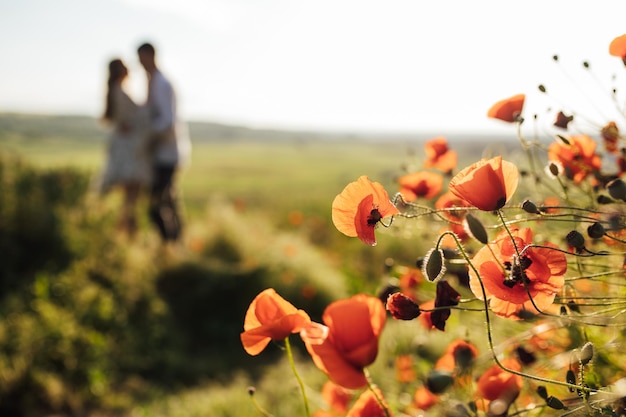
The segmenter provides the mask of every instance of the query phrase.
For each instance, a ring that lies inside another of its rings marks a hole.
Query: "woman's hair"
[[[114,110],[113,107],[113,86],[122,78],[127,74],[127,70],[124,64],[121,59],[113,59],[109,64],[109,73],[107,85],[108,86],[107,91],[106,97],[105,108],[103,119],[109,121],[112,119]]]

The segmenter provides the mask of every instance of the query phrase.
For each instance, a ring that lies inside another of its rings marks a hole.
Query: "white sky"
[[[182,115],[188,119],[244,124],[250,126],[317,129],[415,131],[426,129],[442,131],[485,130],[510,131],[510,125],[486,118],[486,111],[494,102],[518,93],[527,93],[525,116],[555,109],[554,99],[577,110],[590,101],[588,97],[568,98],[572,91],[611,91],[613,74],[618,74],[617,87],[626,90],[626,66],[607,53],[610,40],[626,32],[626,0],[473,0],[100,0],[1,0],[0,13],[0,110],[98,115],[102,112],[107,62],[118,55],[127,62],[131,72],[128,89],[139,102],[144,96],[145,77],[134,52],[144,39],[155,43],[161,68],[177,87]],[[536,93],[539,83],[547,85],[550,97]],[[584,59],[591,63],[592,72],[581,70]],[[597,100],[603,112],[608,98],[604,96]],[[560,66],[551,60],[554,53],[560,55]]]

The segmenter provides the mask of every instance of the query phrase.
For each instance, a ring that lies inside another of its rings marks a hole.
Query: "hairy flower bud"
[[[390,295],[387,299],[386,308],[391,314],[394,319],[401,320],[411,320],[419,316],[421,313],[419,306],[409,297],[399,292],[397,292]]]
[[[567,243],[571,246],[578,250],[581,250],[585,248],[585,240],[582,234],[575,230],[573,230],[567,234],[566,239]]]
[[[596,239],[602,238],[605,234],[605,230],[601,223],[597,222],[595,222],[587,228],[587,232],[590,237]]]

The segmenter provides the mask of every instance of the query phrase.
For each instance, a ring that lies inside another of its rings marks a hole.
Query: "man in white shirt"
[[[176,100],[175,93],[171,84],[157,68],[155,57],[155,49],[151,43],[144,43],[137,49],[140,62],[146,71],[148,78],[147,106],[150,120],[150,132],[148,136],[148,146],[151,152],[153,175],[151,188],[149,213],[151,221],[155,224],[164,242],[175,241],[181,236],[182,227],[174,181],[177,170],[188,159],[190,152],[190,142],[185,126],[177,119]]]

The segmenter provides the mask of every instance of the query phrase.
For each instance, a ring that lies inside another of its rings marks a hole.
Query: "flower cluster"
[[[376,295],[359,294],[329,304],[318,324],[269,288],[254,299],[246,316],[241,341],[249,354],[258,355],[271,340],[288,342],[290,334],[298,332],[315,366],[329,377],[321,393],[328,407],[316,411],[315,416],[411,416],[432,411],[432,415],[505,416],[515,409],[517,414],[539,415],[549,410],[566,410],[594,415],[624,415],[626,408],[626,367],[603,357],[604,370],[592,367],[596,352],[594,342],[605,343],[608,328],[620,348],[626,325],[625,259],[626,251],[626,186],[621,177],[626,174],[626,148],[619,121],[605,120],[596,130],[583,133],[575,129],[577,116],[559,111],[552,126],[557,130],[546,143],[540,136],[530,140],[522,135],[521,126],[536,117],[524,117],[526,94],[517,94],[494,103],[486,117],[516,126],[526,163],[499,154],[473,161],[455,173],[460,158],[443,136],[425,142],[423,165],[417,170],[396,176],[393,198],[382,184],[363,176],[348,184],[332,201],[332,221],[340,232],[373,247],[377,243],[376,232],[419,221],[424,235],[431,233],[434,246],[420,241],[423,252],[415,255],[416,264],[394,263]],[[415,322],[419,337],[450,333],[467,321],[480,322],[481,330],[466,331],[463,337],[453,337],[438,355],[399,348],[392,364],[397,382],[412,400],[392,399],[372,381],[368,369],[378,358],[382,334],[386,324]],[[626,34],[611,41],[608,52],[626,62]]]

